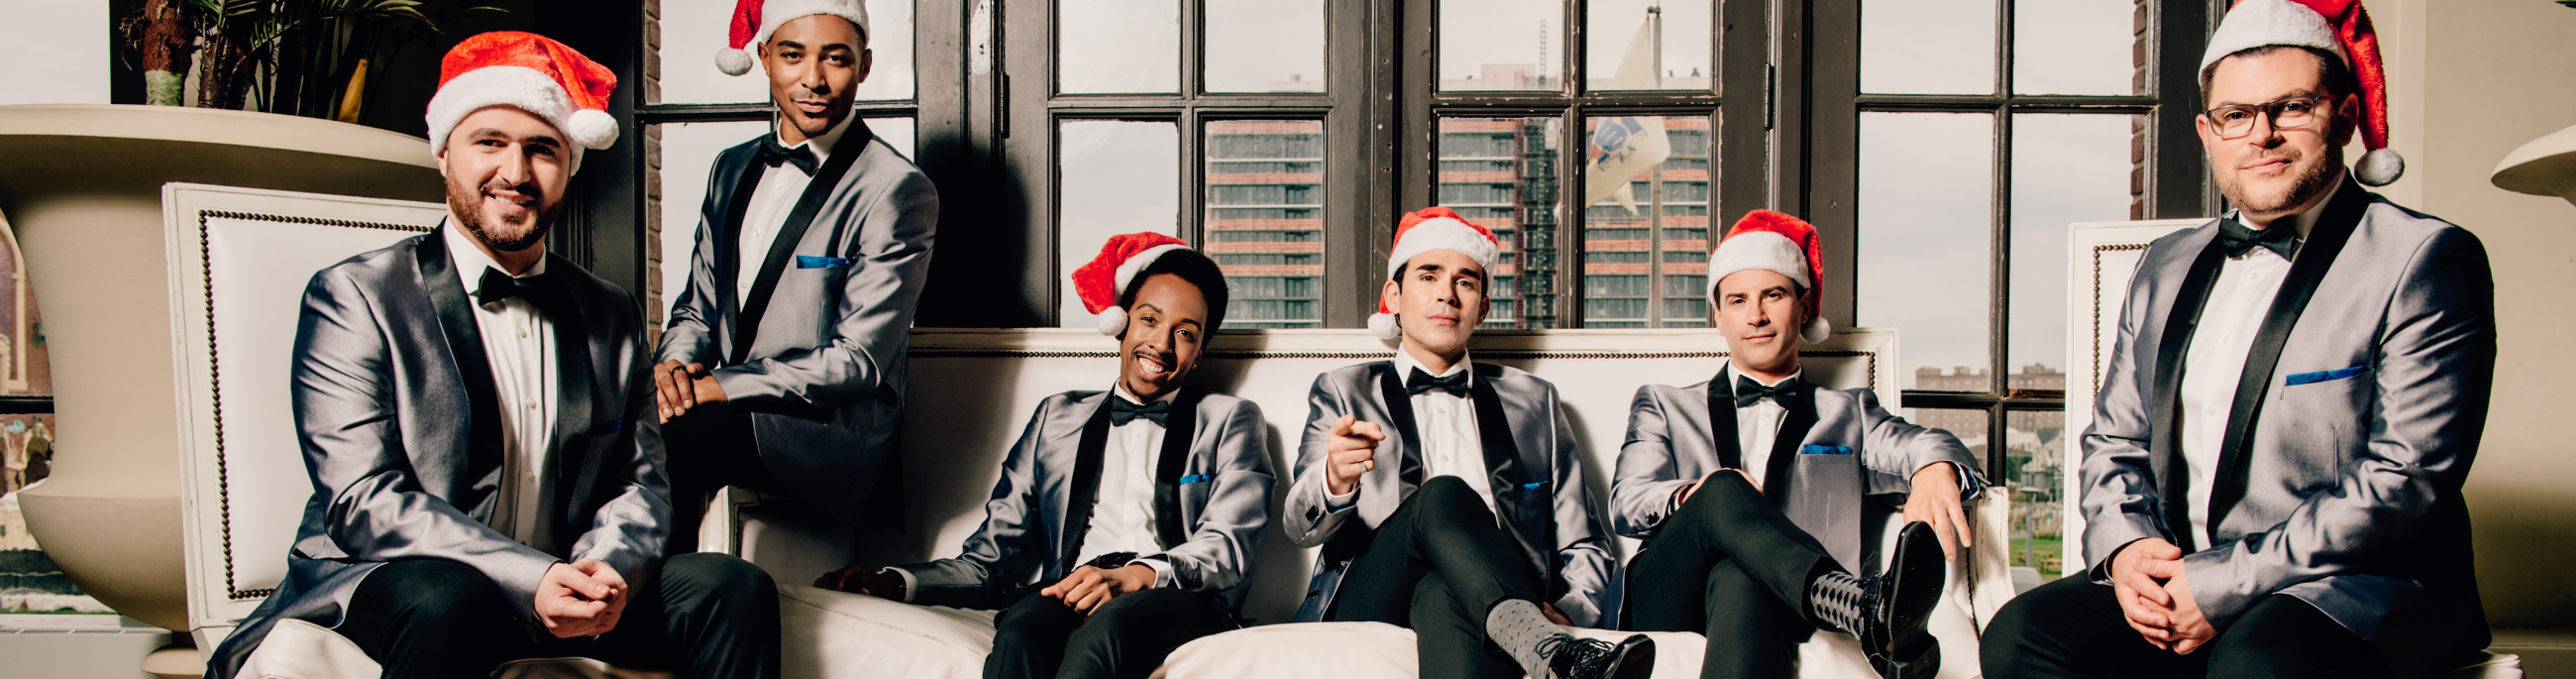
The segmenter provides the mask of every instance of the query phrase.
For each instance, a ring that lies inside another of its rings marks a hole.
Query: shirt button
[[[527,330],[521,329],[518,333],[518,337],[524,339],[528,338],[529,334]]]

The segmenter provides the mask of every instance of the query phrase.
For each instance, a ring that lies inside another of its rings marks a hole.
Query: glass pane
[[[1865,112],[1861,118],[1856,277],[1857,323],[1865,327],[1894,327],[1902,333],[1906,374],[1925,367],[1992,365],[1988,344],[1991,256],[1991,210],[1992,116],[1988,114],[1897,113]],[[1983,385],[1958,390],[1987,391]]]
[[[909,117],[890,117],[888,118],[869,118],[864,121],[873,133],[887,145],[901,153],[907,159],[914,158],[916,154],[916,119]]]
[[[659,4],[660,45],[659,96],[653,103],[756,103],[770,100],[765,72],[757,65],[741,76],[728,76],[716,69],[712,58],[727,45],[727,34],[736,0],[662,0]],[[860,100],[906,100],[915,96],[912,0],[867,0],[865,4],[873,31],[868,40],[873,62],[870,73],[856,90]]]
[[[1292,92],[1323,92],[1325,88],[1324,52],[1326,43],[1323,0],[1205,0],[1205,91],[1219,93]]]
[[[1440,3],[1438,31],[1441,91],[1562,90],[1563,0],[1449,0]]]
[[[1059,261],[1056,276],[1060,279],[1097,256],[1109,237],[1118,234],[1151,231],[1177,235],[1180,179],[1178,125],[1172,122],[1071,120],[1061,122],[1058,137]],[[1060,280],[1059,327],[1095,328],[1095,316],[1087,312],[1070,284]]]
[[[2040,582],[2052,581],[2062,574],[2065,554],[2060,477],[2067,436],[2064,411],[2008,411],[2003,479],[1993,479],[2011,492],[2009,526],[2011,567],[2036,570]],[[2055,376],[2056,388],[2063,388],[2063,374]]]
[[[1995,92],[1996,0],[1866,0],[1863,4],[1861,89],[1869,93],[1989,94]]]
[[[1175,93],[1178,85],[1180,6],[1177,0],[1059,0],[1057,4],[1058,38],[1058,92],[1073,94],[1098,93]]]
[[[2066,340],[2067,235],[2070,223],[2135,219],[2131,152],[2138,116],[2021,114],[2014,119],[2012,225],[2008,365],[2017,366],[2014,381],[2020,381],[2020,373],[2058,374],[2068,366]]]
[[[1588,4],[1587,47],[1588,89],[1596,91],[1627,90],[1684,90],[1713,91],[1712,2],[1665,3],[1660,0],[1593,0]]]
[[[1710,119],[1695,117],[1622,117],[1588,119],[1584,288],[1586,328],[1705,327],[1707,312],[1705,294],[1711,166],[1709,162]]]
[[[2014,89],[2017,93],[2116,95],[2132,94],[2136,50],[2144,39],[2136,22],[2138,4],[2132,0],[2051,0],[2018,2],[2015,6]]]
[[[690,263],[714,159],[721,151],[771,133],[771,123],[758,121],[658,124],[660,149],[656,180],[651,185],[658,186],[658,213],[661,219],[661,300],[664,316],[687,282]],[[869,121],[872,131],[878,127],[876,121]]]
[[[1554,118],[1444,118],[1439,121],[1437,203],[1495,232],[1504,245],[1490,290],[1493,303],[1485,328],[1554,327],[1557,319],[1558,225],[1563,222],[1563,206],[1558,194],[1561,121]]]
[[[1206,125],[1207,185],[1206,251],[1214,257],[1228,278],[1229,301],[1224,325],[1231,328],[1320,328],[1323,263],[1323,125],[1321,121],[1219,121]]]

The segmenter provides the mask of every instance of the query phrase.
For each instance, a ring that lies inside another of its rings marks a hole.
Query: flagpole
[[[1649,212],[1647,224],[1649,230],[1648,275],[1646,294],[1648,305],[1646,316],[1648,327],[1662,327],[1665,314],[1664,303],[1662,244],[1664,240],[1663,215],[1664,184],[1662,178],[1662,162],[1649,168]],[[1661,65],[1661,48],[1663,21],[1660,5],[1647,7],[1651,26],[1651,43],[1654,80],[1657,88],[1661,90],[1664,71]],[[1664,119],[1660,116],[1640,118],[1644,124],[1662,126]]]

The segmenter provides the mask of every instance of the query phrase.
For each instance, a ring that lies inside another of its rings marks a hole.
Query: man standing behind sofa
[[[2234,6],[2210,41],[2200,75],[2207,112],[2196,121],[2219,189],[2236,209],[2211,223],[2158,238],[2146,251],[2128,293],[2091,428],[2083,437],[2080,494],[2088,570],[2027,592],[1999,612],[1986,637],[1984,668],[1990,676],[2193,676],[2428,677],[2448,669],[2490,642],[2473,568],[2469,519],[2461,492],[2485,425],[2496,350],[2492,277],[2483,247],[2469,231],[2391,203],[2348,179],[2341,150],[2359,129],[2370,149],[2349,174],[2374,187],[2397,179],[2403,163],[2387,149],[2385,85],[2369,18],[2355,0],[2247,0]]]
[[[1786,677],[1794,672],[1795,646],[1819,629],[1857,636],[1873,667],[1886,677],[1931,677],[1941,666],[1939,650],[1924,626],[1945,585],[1944,558],[1971,544],[1962,502],[1983,486],[1972,456],[1953,434],[1907,423],[1883,409],[1870,389],[1826,390],[1804,380],[1799,349],[1829,337],[1830,326],[1821,316],[1822,254],[1817,231],[1802,219],[1755,209],[1732,227],[1709,258],[1711,318],[1728,349],[1729,363],[1710,381],[1683,387],[1647,385],[1633,399],[1626,442],[1617,461],[1611,503],[1614,528],[1647,544],[1629,563],[1629,630],[1704,633],[1708,641],[1701,677]],[[1862,550],[1866,504],[1902,497],[1908,525],[1881,575]]]
[[[1316,574],[1296,621],[1387,622],[1414,629],[1424,677],[1642,678],[1651,672],[1654,645],[1642,634],[1616,644],[1570,636],[1565,627],[1601,624],[1613,559],[1592,508],[1579,452],[1553,385],[1518,369],[1472,362],[1467,347],[1491,306],[1485,290],[1500,249],[1494,233],[1438,206],[1408,214],[1398,226],[1373,331],[1381,339],[1403,338],[1395,358],[1331,370],[1317,377],[1309,395],[1310,413],[1297,460],[1297,475],[1282,510],[1285,534],[1300,547],[1323,547]]]
[[[780,652],[777,593],[767,574],[735,557],[704,553],[661,559],[670,514],[660,456],[635,427],[654,404],[640,303],[632,295],[547,252],[545,237],[566,205],[565,191],[587,148],[606,148],[618,133],[604,106],[615,83],[614,74],[558,42],[528,33],[494,32],[467,38],[444,57],[440,89],[428,105],[429,138],[446,184],[448,215],[438,230],[345,260],[315,274],[305,294],[293,351],[292,396],[301,445],[314,488],[290,555],[285,582],[209,657],[209,676],[233,677],[282,618],[328,626],[363,650],[390,679],[478,677],[513,659],[580,656],[690,677],[778,677]]]
[[[988,679],[1144,679],[1173,651],[1191,640],[1233,629],[1264,528],[1273,484],[1260,412],[1254,403],[1185,384],[1225,314],[1227,283],[1215,262],[1169,235],[1138,233],[1112,237],[1098,258],[1071,274],[1086,309],[1100,315],[1100,332],[1119,338],[1119,374],[1110,391],[1072,391],[1044,399],[1005,458],[983,524],[954,558],[877,570],[855,565],[823,576],[814,585],[918,604],[1003,609],[983,675]]]
[[[793,497],[844,521],[856,522],[892,456],[906,385],[908,336],[929,261],[938,208],[937,193],[925,175],[851,113],[857,87],[868,75],[872,60],[868,19],[860,0],[740,0],[732,24],[730,49],[718,55],[719,68],[734,76],[748,71],[755,47],[778,112],[774,132],[722,152],[714,161],[685,285],[675,299],[654,373],[679,520],[671,549],[694,552],[696,531],[712,490],[734,485]]]

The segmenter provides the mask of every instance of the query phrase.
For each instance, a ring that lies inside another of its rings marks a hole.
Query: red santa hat
[[[2200,69],[2200,84],[2206,88],[2218,62],[2243,50],[2278,45],[2320,49],[2342,59],[2357,82],[2361,105],[2359,128],[2367,152],[2354,165],[2355,179],[2369,186],[2384,186],[2403,176],[2404,160],[2388,146],[2386,77],[2373,24],[2359,0],[2240,0],[2233,5],[2210,40]]]
[[[1468,221],[1446,207],[1429,207],[1405,215],[1396,230],[1394,246],[1388,257],[1387,276],[1391,281],[1400,274],[1412,258],[1433,250],[1446,250],[1465,255],[1489,272],[1496,266],[1500,251],[1498,237],[1489,229]],[[1369,318],[1369,328],[1374,336],[1384,340],[1399,337],[1400,329],[1393,313],[1381,299],[1381,307]]]
[[[1118,305],[1119,296],[1132,284],[1139,273],[1165,254],[1188,249],[1186,242],[1168,235],[1152,232],[1138,232],[1111,237],[1094,260],[1076,269],[1071,275],[1078,296],[1087,312],[1098,315],[1098,330],[1104,335],[1115,337],[1123,333],[1128,319],[1126,310]]]
[[[866,11],[862,0],[738,0],[729,27],[728,46],[716,53],[715,62],[720,70],[729,75],[742,75],[750,69],[754,59],[748,47],[756,43],[764,43],[777,28],[786,22],[808,16],[823,15],[841,17],[857,27],[863,38],[871,34]]]
[[[577,172],[583,149],[605,149],[618,138],[617,121],[605,111],[616,84],[615,73],[558,41],[530,33],[498,30],[469,37],[450,50],[442,61],[440,86],[427,107],[426,118],[433,155],[444,149],[448,135],[461,120],[476,111],[493,106],[513,106],[540,117],[564,133],[575,147],[571,149],[572,168]]]
[[[1740,271],[1757,270],[1776,272],[1796,283],[1805,293],[1807,321],[1800,331],[1801,340],[1810,344],[1824,341],[1830,334],[1830,325],[1821,312],[1823,275],[1820,239],[1814,227],[1801,219],[1774,211],[1757,209],[1750,212],[1738,221],[1710,254],[1707,276],[1709,298],[1715,303],[1719,280]]]

